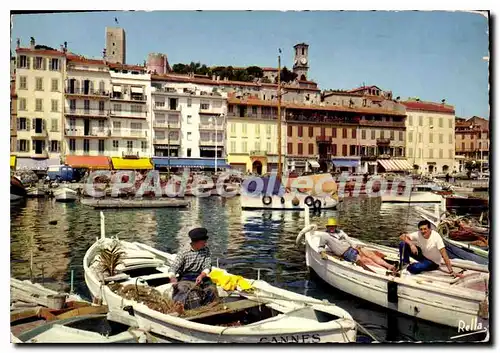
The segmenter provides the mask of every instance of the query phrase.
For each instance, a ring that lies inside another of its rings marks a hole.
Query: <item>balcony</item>
[[[166,105],[156,105],[156,103],[153,107],[154,112],[155,111],[168,112],[180,112],[181,110],[181,106],[179,105],[175,107],[173,107]]]
[[[147,111],[139,111],[141,112],[126,110],[120,110],[120,111],[111,109],[110,116],[115,117],[127,118],[136,119],[146,119],[147,117]]]
[[[199,114],[216,115],[221,115],[223,112],[223,108],[221,107],[216,108],[214,107],[209,106],[208,108],[202,108],[202,107],[200,104]]]
[[[389,145],[391,141],[391,139],[387,138],[377,138],[376,140],[376,144],[379,145]]]
[[[140,156],[138,151],[136,152],[135,153],[133,149],[128,149],[127,151],[123,151],[122,154],[122,158],[139,158]]]
[[[145,103],[147,100],[147,96],[143,94],[118,94],[117,92],[113,92],[115,93],[111,96],[111,100],[120,101],[125,101],[141,103]]]
[[[403,120],[403,122],[387,121],[364,120],[360,120],[359,123],[360,126],[365,126],[384,127],[394,127],[405,128],[405,124]]]
[[[105,98],[109,99],[110,97],[110,93],[109,91],[101,90],[94,90],[79,88],[78,89],[74,88],[72,89],[66,86],[65,93],[68,96],[82,96],[86,98],[98,98],[100,99]]]
[[[109,110],[90,109],[74,108],[65,108],[65,115],[72,116],[77,116],[94,117],[98,117],[100,118],[107,117],[109,113]]]
[[[33,158],[47,158],[49,157],[49,153],[48,150],[42,150],[42,151],[38,153],[35,151],[31,151],[30,155],[32,159]]]
[[[100,129],[98,128],[92,129],[85,134],[85,133],[84,129],[76,129],[67,128],[69,129],[65,129],[65,135],[69,137],[95,138],[104,138],[108,137],[112,134],[111,133],[110,129],[106,128]]]
[[[200,140],[199,145],[202,146],[214,146],[222,147],[223,145],[223,140],[217,141],[217,142],[214,140]]]
[[[319,143],[326,143],[331,144],[332,142],[332,137],[330,136],[316,136],[316,142]]]
[[[181,124],[179,120],[178,121],[172,122],[153,122],[153,126],[154,128],[165,129],[179,129],[181,128]]]
[[[47,129],[37,130],[36,129],[32,131],[31,136],[32,139],[38,139],[40,138],[45,139],[47,136]]]
[[[250,156],[257,157],[266,157],[267,155],[267,151],[253,150],[251,151],[250,152]]]
[[[153,143],[155,144],[172,145],[180,145],[180,136],[176,135],[178,136],[171,136],[169,140],[166,136],[157,136],[153,139]]]
[[[120,129],[114,129],[110,130],[110,137],[132,138],[144,139],[147,138],[147,131],[143,130],[132,130],[126,129],[128,130]]]
[[[219,131],[223,130],[223,126],[221,125],[217,125],[210,123],[206,124],[200,123],[199,126],[199,130],[215,130]]]

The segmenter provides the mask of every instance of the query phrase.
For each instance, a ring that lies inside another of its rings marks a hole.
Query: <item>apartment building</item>
[[[63,105],[63,81],[65,65],[65,55],[64,50],[59,51],[43,46],[36,46],[34,38],[31,37],[30,48],[21,48],[19,40],[16,52],[16,81],[17,103],[17,120],[16,127],[17,131],[16,152],[18,169],[46,169],[49,164],[60,164],[61,143],[63,139],[62,129],[63,121],[62,109]]]
[[[11,78],[10,85],[10,117],[11,115],[10,124],[10,150],[11,154],[15,154],[17,150],[17,109],[18,109],[17,105],[17,101],[16,84],[15,75]]]
[[[489,165],[490,138],[489,131],[489,120],[475,116],[469,119],[459,118],[455,118],[455,157],[459,159],[458,170],[456,170],[461,172],[464,171],[464,163],[467,161],[476,161],[482,165],[483,169],[487,169]]]
[[[193,80],[189,81],[182,77],[174,77],[167,75],[152,75],[152,101],[153,135],[154,156],[161,157],[155,159],[155,165],[162,167],[180,168],[185,167],[197,167],[213,169],[217,158],[217,168],[222,168],[226,166],[226,133],[227,93],[223,92],[211,80]]]
[[[111,141],[109,156],[125,158],[125,157],[146,158],[151,157],[152,130],[150,109],[151,101],[151,80],[150,75],[146,73],[145,67],[139,66],[115,64],[108,63],[111,82],[110,86],[111,90],[109,102],[110,106],[109,119],[109,129],[108,136]]]
[[[112,156],[112,147],[110,123],[110,111],[111,81],[108,64],[103,60],[89,59],[68,54],[67,63],[65,85],[64,89],[65,95],[64,116],[65,114],[64,129],[65,142],[64,147],[65,155],[92,156]]]
[[[455,164],[455,111],[453,106],[444,103],[426,102],[416,99],[401,102],[405,105],[407,113],[406,126],[407,137],[406,152],[408,162],[417,170],[421,173],[427,174],[452,172]]]

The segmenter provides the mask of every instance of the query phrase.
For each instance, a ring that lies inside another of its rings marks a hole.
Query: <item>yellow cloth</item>
[[[152,165],[149,158],[130,159],[126,159],[118,157],[111,157],[112,161],[113,169],[118,170],[147,170],[154,169]]]
[[[219,269],[214,269],[210,272],[209,276],[213,283],[223,288],[224,290],[229,291],[235,290],[238,286],[242,290],[248,290],[252,288],[251,284],[241,276],[229,274],[223,270]]]
[[[16,156],[10,156],[10,166],[11,168],[16,166]]]

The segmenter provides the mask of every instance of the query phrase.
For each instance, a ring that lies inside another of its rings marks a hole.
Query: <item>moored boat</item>
[[[385,203],[441,203],[443,199],[443,190],[436,185],[417,185],[412,188],[411,192],[409,191],[394,188],[389,192],[385,193],[381,195],[381,201]]]
[[[70,202],[75,201],[78,197],[78,196],[77,192],[69,188],[65,187],[60,187],[54,191],[54,196],[56,201],[65,202]]]
[[[11,176],[10,193],[10,201],[17,201],[26,198],[27,194],[26,188],[23,184],[20,179],[15,176]]]
[[[306,211],[306,226],[297,238],[297,242],[301,242],[301,237],[305,235],[305,253],[307,266],[314,270],[323,280],[333,287],[350,294],[389,309],[408,315],[451,327],[458,327],[463,322],[480,322],[483,326],[487,326],[488,312],[488,290],[489,276],[488,267],[473,262],[456,259],[451,260],[455,272],[460,272],[463,277],[459,278],[452,278],[443,265],[437,270],[414,275],[405,270],[400,271],[399,276],[394,275],[383,268],[369,266],[372,271],[368,271],[354,263],[348,262],[330,254],[327,260],[322,259],[318,250],[320,238],[328,233],[316,230],[313,225],[309,225],[308,216]],[[397,262],[400,256],[397,249],[370,243],[366,243],[351,237],[350,239],[360,246],[383,253],[386,260]]]

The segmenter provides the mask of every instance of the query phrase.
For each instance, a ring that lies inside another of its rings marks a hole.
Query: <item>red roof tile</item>
[[[142,66],[135,65],[131,65],[115,63],[108,63],[108,66],[113,69],[130,70],[146,71],[146,67]]]
[[[408,110],[423,111],[434,112],[447,113],[454,114],[455,110],[453,106],[437,103],[432,102],[412,101],[405,101],[401,102]]]
[[[67,55],[67,58],[68,62],[76,62],[93,65],[106,65],[107,67],[107,63],[102,59],[91,59],[81,56],[74,55],[70,54],[71,55]]]
[[[40,49],[22,48],[17,48],[16,51],[18,53],[31,53],[39,55],[43,55],[60,56],[65,56],[65,54],[63,52],[55,50]]]

